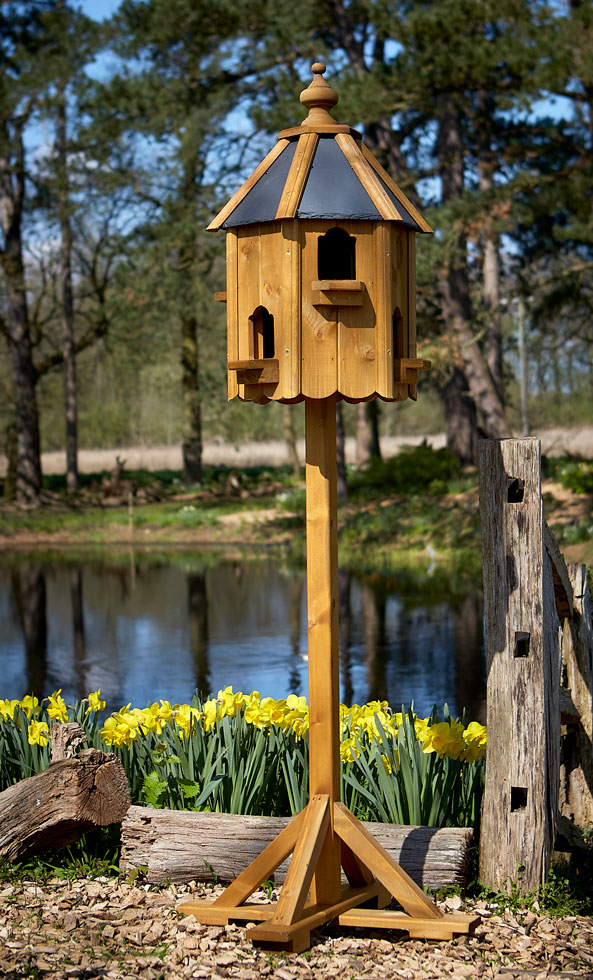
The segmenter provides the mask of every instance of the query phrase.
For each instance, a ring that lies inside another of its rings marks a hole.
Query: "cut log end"
[[[88,831],[122,821],[130,804],[129,788],[123,766],[115,756],[95,749],[87,749],[75,756],[54,762],[44,771],[17,783],[0,794],[0,855],[10,861],[20,860],[46,848],[59,848],[71,843]]]

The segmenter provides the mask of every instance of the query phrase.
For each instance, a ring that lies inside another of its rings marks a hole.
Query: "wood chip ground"
[[[328,928],[313,934],[313,948],[299,956],[255,950],[240,927],[207,927],[176,913],[176,905],[190,894],[212,899],[221,889],[205,886],[139,886],[113,879],[83,880],[38,884],[27,882],[0,885],[0,976],[3,980],[80,978],[84,980],[184,980],[188,978],[236,978],[240,980],[302,980],[315,977],[337,977],[341,980],[428,980],[478,978],[509,980],[516,978],[593,978],[593,919],[581,917],[551,918],[532,912],[514,914],[481,903],[470,907],[481,912],[484,919],[475,936],[444,943],[410,940],[396,933]],[[459,898],[445,900],[453,911],[460,905]]]

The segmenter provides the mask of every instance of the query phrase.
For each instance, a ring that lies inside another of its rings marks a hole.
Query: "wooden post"
[[[555,602],[552,566],[545,547],[541,494],[541,453],[538,439],[482,440],[479,451],[487,668],[488,672],[487,695],[488,748],[480,846],[480,877],[484,884],[498,890],[516,882],[523,892],[539,887],[546,879],[553,850],[559,783],[560,716],[559,701],[560,671],[559,623]]]
[[[333,803],[340,800],[338,601],[337,482],[336,427],[335,397],[317,400],[306,399],[306,516],[308,633],[310,797],[320,794],[327,795]],[[315,900],[332,904],[339,899],[341,888],[340,844],[333,832],[333,805],[331,819],[332,832],[327,835],[313,880]]]
[[[593,609],[587,581],[587,566],[580,564],[568,565],[568,574],[572,588],[574,608],[572,617],[564,620],[562,655],[564,688],[561,692],[562,747],[560,793],[559,805],[561,814],[575,827],[584,829],[593,825]]]
[[[299,952],[309,947],[311,930],[333,919],[343,925],[398,929],[416,937],[450,939],[454,934],[474,932],[480,916],[444,915],[440,910],[365,827],[340,803],[337,503],[336,422],[336,398],[306,399],[307,588],[309,657],[309,734],[310,802],[213,903],[189,901],[179,908],[207,925],[235,921],[258,922],[249,932],[250,940],[260,946]],[[249,904],[246,899],[293,853],[277,903],[266,906]],[[403,914],[382,911],[393,897],[402,905]],[[344,888],[341,882],[342,867],[349,884]],[[359,909],[370,903],[374,908]]]

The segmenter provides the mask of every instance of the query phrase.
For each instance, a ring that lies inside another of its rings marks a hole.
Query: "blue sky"
[[[109,17],[116,11],[120,4],[121,0],[80,0],[80,7],[84,14],[96,20],[102,20]]]

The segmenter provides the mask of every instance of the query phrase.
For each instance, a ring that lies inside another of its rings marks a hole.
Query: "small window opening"
[[[350,236],[346,231],[336,227],[331,229],[323,236],[318,239],[318,279],[323,280],[356,280],[355,246],[356,242],[354,237]]]
[[[516,503],[523,502],[524,498],[524,480],[508,477],[507,500],[510,503]]]
[[[511,812],[515,812],[526,809],[527,805],[527,795],[528,793],[527,788],[521,787],[511,787],[511,795],[510,806]]]
[[[400,309],[396,307],[392,316],[392,351],[394,359],[401,359],[404,355],[404,322]]]
[[[274,318],[265,307],[259,306],[249,318],[252,324],[252,332],[251,341],[252,349],[251,356],[256,359],[269,358],[273,358],[275,353],[274,322]]]
[[[514,658],[527,658],[529,654],[530,644],[530,632],[516,631],[515,634],[515,645],[513,654]]]

